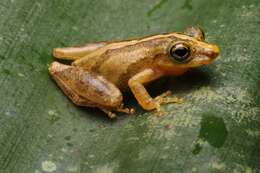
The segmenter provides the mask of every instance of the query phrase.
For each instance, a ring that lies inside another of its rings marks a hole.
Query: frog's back
[[[137,44],[126,46],[118,49],[114,49],[108,50],[99,58],[97,63],[93,66],[91,70],[96,72],[100,74],[113,83],[122,90],[125,90],[128,86],[128,81],[131,77],[145,69],[154,66],[154,61],[156,57],[160,54],[164,54],[165,48],[168,44],[168,39],[156,39],[158,40],[141,42]]]

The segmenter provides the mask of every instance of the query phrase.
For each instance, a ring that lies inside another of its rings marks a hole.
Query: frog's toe
[[[183,98],[175,97],[169,97],[161,99],[161,103],[164,104],[171,103],[175,103],[180,104],[184,102]]]
[[[163,93],[155,98],[156,101],[160,104],[175,103],[183,103],[183,98],[175,97],[171,97],[171,91],[167,91]]]
[[[118,116],[117,115],[111,111],[107,109],[100,109],[105,113],[106,113],[109,118],[114,119]]]
[[[135,113],[135,109],[133,108],[125,108],[123,104],[122,103],[120,107],[116,109],[117,112],[121,112],[129,114],[134,114]]]
[[[165,113],[164,109],[161,108],[161,106],[158,106],[156,109],[156,116],[158,117],[162,117]]]

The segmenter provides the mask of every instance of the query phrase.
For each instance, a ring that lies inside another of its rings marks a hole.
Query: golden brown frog
[[[205,42],[204,33],[199,27],[190,27],[183,33],[169,33],[151,36],[138,39],[110,42],[91,43],[81,47],[56,48],[53,53],[56,58],[70,60],[74,60],[71,66],[62,64],[54,61],[49,67],[49,71],[52,77],[57,83],[63,91],[76,105],[90,107],[95,107],[99,108],[108,114],[111,118],[115,117],[114,111],[130,113],[134,111],[132,109],[123,108],[123,97],[121,91],[126,91],[129,87],[140,105],[146,110],[160,109],[160,104],[179,101],[175,98],[166,98],[171,92],[167,92],[155,98],[151,98],[144,86],[146,84],[163,76],[170,75],[177,76],[182,74],[191,68],[211,63],[219,55],[219,47]]]

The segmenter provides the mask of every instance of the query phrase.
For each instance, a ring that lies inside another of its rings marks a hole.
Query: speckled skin
[[[130,88],[140,105],[147,110],[159,109],[161,103],[168,102],[176,102],[176,100],[166,99],[165,95],[152,99],[145,89],[144,85],[163,76],[168,75],[179,76],[191,68],[211,63],[217,57],[219,50],[217,46],[208,44],[204,40],[204,33],[198,28],[192,27],[187,29],[184,33],[170,33],[151,36],[139,39],[114,42],[107,42],[93,43],[80,47],[59,48],[55,49],[53,54],[56,58],[74,60],[71,66],[64,65],[57,62],[52,63],[49,69],[51,75],[69,98],[76,104],[81,106],[98,107],[107,113],[111,117],[116,116],[110,111],[121,111],[129,113],[133,111],[127,109],[123,109],[122,104],[123,98],[121,92]],[[177,43],[184,43],[190,47],[190,60],[185,63],[181,63],[174,61],[170,56],[169,49]]]

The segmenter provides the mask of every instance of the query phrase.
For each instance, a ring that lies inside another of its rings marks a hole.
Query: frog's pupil
[[[188,51],[187,48],[183,47],[179,47],[179,48],[175,50],[175,54],[181,57],[185,57],[185,55],[186,55]]]

